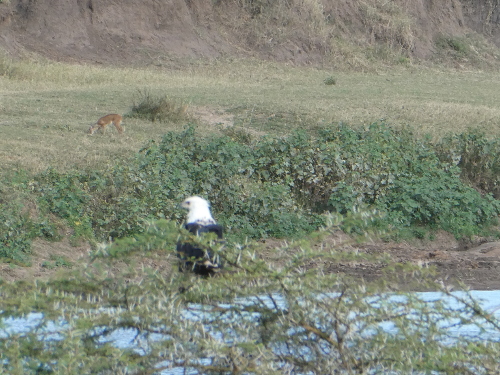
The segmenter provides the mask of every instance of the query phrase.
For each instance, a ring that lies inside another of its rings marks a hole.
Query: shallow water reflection
[[[453,340],[453,338],[465,337],[482,338],[494,341],[500,341],[500,334],[498,330],[487,327],[479,327],[475,325],[464,325],[459,320],[451,322],[446,321],[441,324],[449,334],[446,340]],[[134,349],[139,355],[148,352],[148,340],[143,340],[136,329],[118,329],[108,334],[105,339],[100,339],[101,343],[108,342],[121,349]],[[31,313],[22,318],[6,318],[1,321],[0,338],[6,338],[10,336],[27,333],[36,328],[44,318],[42,313]],[[474,291],[468,292],[479,304],[484,311],[494,317],[500,318],[500,290],[493,291]],[[423,292],[415,294],[423,301],[429,302],[442,301],[451,309],[459,311],[463,308],[458,299],[467,297],[466,293],[457,291],[447,295],[440,292]],[[58,332],[65,330],[65,322],[61,320],[46,324],[40,335],[42,340],[58,340]],[[162,375],[192,374],[199,374],[195,369],[186,372],[186,368],[174,368],[161,372]],[[387,332],[396,333],[394,325],[389,322],[381,322],[380,327]],[[197,320],[201,317],[186,310],[185,319]],[[280,308],[284,308],[286,304],[280,296],[272,296],[281,304]],[[394,295],[394,303],[401,302],[405,295]],[[149,340],[164,340],[165,336],[158,335],[154,337],[149,336]],[[162,368],[169,365],[165,361],[157,365]],[[237,300],[236,304],[245,304],[245,300]],[[200,363],[204,363],[204,359],[200,359]],[[264,301],[267,296],[259,299]],[[252,303],[251,298],[247,302]]]

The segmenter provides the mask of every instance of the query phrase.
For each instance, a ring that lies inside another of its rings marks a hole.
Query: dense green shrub
[[[21,262],[28,262],[31,251],[31,236],[27,229],[29,226],[29,220],[26,215],[22,215],[6,205],[0,203],[0,258],[5,258]]]
[[[295,201],[292,189],[278,180],[258,178],[259,160],[265,158],[265,152],[259,153],[258,143],[251,146],[237,142],[228,137],[222,137],[205,140],[196,135],[195,128],[191,127],[180,133],[169,133],[165,135],[160,145],[151,145],[143,150],[138,161],[141,175],[147,175],[148,186],[144,189],[148,192],[147,198],[156,207],[162,207],[162,211],[170,218],[178,219],[184,214],[174,207],[186,196],[196,194],[209,197],[213,205],[218,220],[229,229],[243,236],[259,237],[274,236],[282,237],[287,235],[296,236],[314,229],[321,221],[318,215],[311,212],[307,206],[301,205]],[[274,156],[277,151],[273,149],[268,152]]]
[[[344,212],[356,205],[371,205],[388,214],[386,219],[388,223],[398,228],[414,225],[421,225],[447,230],[459,237],[477,234],[481,227],[492,224],[500,212],[500,202],[487,194],[483,196],[477,191],[465,184],[460,178],[469,175],[467,164],[461,164],[458,169],[451,161],[452,156],[463,148],[449,144],[447,149],[437,148],[429,141],[416,139],[408,129],[396,130],[381,124],[373,124],[366,132],[343,127],[329,139],[340,141],[347,171],[345,177],[335,188],[329,202],[333,209]],[[490,160],[498,157],[484,152],[482,159],[475,162],[491,165]],[[457,139],[470,138],[466,134]]]
[[[42,212],[31,213],[31,209],[35,206],[30,195],[29,182],[28,177],[24,171],[8,171],[0,176],[0,261],[14,261],[15,263],[28,264],[30,259],[32,240],[37,237],[41,237],[50,240],[57,240],[59,236],[56,225]]]
[[[89,239],[93,238],[92,225],[88,211],[88,207],[92,198],[87,188],[88,175],[77,171],[66,173],[59,173],[52,168],[36,176],[35,190],[39,196],[38,201],[42,210],[47,211],[61,218],[65,219],[67,224],[74,230],[73,238],[82,238]]]
[[[315,138],[301,131],[281,138],[266,137],[249,144],[242,144],[225,137],[201,141],[192,127],[181,133],[166,135],[161,145],[147,148],[143,152],[142,172],[152,168],[161,171],[162,179],[168,181],[170,192],[177,191],[181,194],[174,199],[179,201],[183,195],[194,193],[210,197],[217,212],[222,212],[221,221],[235,229],[245,228],[244,233],[256,236],[272,235],[283,236],[294,229],[307,230],[320,223],[322,212],[334,210],[345,214],[357,206],[371,206],[387,213],[387,223],[397,227],[416,225],[426,225],[451,231],[458,236],[477,233],[482,226],[489,225],[500,213],[500,203],[488,196],[482,196],[460,180],[461,171],[452,164],[439,158],[434,145],[425,139],[418,139],[407,129],[395,129],[377,122],[366,129],[355,129],[342,125],[321,128]]]
[[[350,213],[358,207],[370,207],[386,214],[378,224],[400,229],[415,226],[447,230],[459,237],[477,234],[496,219],[500,211],[500,202],[487,195],[483,196],[460,180],[473,162],[463,156],[461,165],[451,161],[455,152],[464,154],[464,139],[470,140],[471,135],[459,138],[445,150],[424,139],[418,139],[407,129],[396,129],[377,123],[365,128],[355,129],[344,125],[323,127],[314,135],[299,131],[285,137],[269,137],[241,142],[228,136],[201,138],[194,127],[188,127],[184,131],[167,133],[160,142],[152,142],[144,147],[135,159],[102,172],[78,172],[59,174],[50,170],[38,176],[36,188],[41,204],[54,214],[66,219],[83,236],[92,237],[92,229],[98,240],[128,236],[144,231],[143,221],[148,218],[182,221],[185,213],[176,206],[187,196],[195,194],[207,197],[212,203],[216,218],[233,235],[240,237],[288,237],[310,232],[324,223],[324,212]],[[480,158],[474,161],[495,167],[496,159],[483,146]],[[489,168],[485,168],[480,181],[487,181]]]
[[[264,137],[256,139],[227,136],[202,138],[194,127],[187,127],[184,131],[167,133],[160,142],[150,142],[132,159],[100,171],[77,171],[61,173],[51,169],[37,175],[31,183],[19,182],[14,190],[36,195],[41,216],[35,220],[22,212],[22,200],[3,209],[3,252],[1,256],[21,260],[29,253],[31,238],[38,236],[57,237],[56,231],[47,218],[49,214],[61,218],[72,230],[74,241],[83,238],[94,242],[138,235],[147,229],[147,220],[166,219],[181,223],[186,213],[177,206],[185,197],[194,194],[206,197],[211,201],[216,219],[227,229],[227,235],[237,238],[298,237],[324,225],[327,212],[337,212],[348,216],[367,208],[380,213],[370,225],[398,230],[418,228],[418,233],[431,229],[445,229],[458,237],[476,235],[496,221],[500,211],[500,203],[488,193],[498,194],[500,162],[499,140],[489,140],[483,135],[471,132],[451,137],[437,144],[416,137],[407,129],[394,129],[379,122],[365,128],[354,128],[343,125],[321,127],[312,135],[299,130],[286,137]],[[355,220],[343,229],[354,232],[366,229]],[[11,189],[5,185],[1,192],[5,198]]]
[[[500,138],[490,139],[482,132],[475,130],[470,131],[456,135],[445,137],[442,141],[437,144],[436,148],[441,159],[445,162],[459,166],[462,180],[474,187],[479,191],[486,193],[491,193],[495,198],[500,199]]]
[[[461,37],[454,37],[441,35],[436,39],[435,44],[439,49],[446,50],[452,53],[456,57],[465,57],[470,54],[471,50],[469,45],[469,41],[465,37],[459,38]]]
[[[457,176],[453,176],[442,171],[434,175],[430,173],[424,173],[420,176],[400,177],[388,192],[378,203],[378,208],[388,213],[388,217],[394,225],[404,226],[415,225],[421,225],[443,229],[452,233],[457,237],[467,237],[478,233],[478,228],[489,224],[493,224],[500,211],[500,202],[495,200],[490,196],[483,197],[475,190],[462,184]]]

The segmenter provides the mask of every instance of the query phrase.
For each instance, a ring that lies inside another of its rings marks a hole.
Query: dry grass
[[[338,67],[365,71],[373,69],[373,53],[377,54],[378,63],[384,60],[391,64],[402,58],[407,58],[414,44],[416,24],[408,12],[406,0],[391,1],[379,0],[352,0],[348,2],[330,2],[319,0],[284,0],[270,1],[240,0],[236,1],[218,0],[219,3],[225,2],[227,6],[220,7],[222,23],[227,26],[237,41],[243,39],[258,50],[273,50],[276,57],[286,60],[288,54],[318,54],[327,56],[328,62]],[[382,47],[383,53],[372,50],[375,45]],[[305,60],[309,59],[305,56],[301,57]],[[226,16],[229,11],[232,16]]]
[[[460,132],[470,128],[480,128],[492,135],[499,135],[500,101],[500,73],[436,71],[409,68],[369,74],[336,72],[331,70],[289,66],[282,64],[245,60],[231,60],[206,63],[188,64],[177,70],[118,69],[43,62],[28,62],[16,63],[5,61],[1,65],[4,75],[0,77],[0,124],[2,136],[0,143],[0,168],[22,168],[36,172],[51,166],[60,169],[103,166],[129,157],[150,139],[157,139],[167,131],[181,128],[186,124],[181,122],[154,123],[143,120],[128,118],[124,120],[125,132],[121,137],[111,128],[103,135],[87,136],[84,131],[101,116],[110,113],[126,114],[132,107],[137,90],[147,90],[153,94],[172,98],[186,103],[194,113],[200,108],[205,112],[231,112],[237,125],[258,134],[287,132],[294,128],[314,128],[318,123],[345,122],[353,125],[366,124],[382,119],[396,126],[409,125],[420,134],[429,133],[436,137],[452,132]],[[219,131],[218,127],[200,120],[201,133],[208,134]],[[336,85],[325,85],[324,80],[329,77],[335,78]]]

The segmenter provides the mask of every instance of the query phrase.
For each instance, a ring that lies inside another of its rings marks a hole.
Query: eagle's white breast
[[[210,210],[210,206],[209,202],[202,198],[197,196],[187,197],[181,204],[181,207],[186,208],[188,211],[186,222],[187,224],[194,223],[203,225],[207,225],[216,224],[216,222],[212,216]]]

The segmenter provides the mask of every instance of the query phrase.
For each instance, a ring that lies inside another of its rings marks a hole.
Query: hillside
[[[223,56],[242,55],[303,64],[327,63],[362,68],[373,59],[399,61],[406,59],[425,60],[435,58],[441,48],[464,54],[463,38],[468,38],[467,43],[485,45],[497,43],[500,47],[500,6],[497,1],[461,0],[397,0],[391,1],[369,0],[342,0],[338,1],[316,0],[271,1],[261,0],[170,0],[161,2],[150,0],[75,0],[62,2],[53,0],[5,0],[0,2],[0,47],[14,56],[32,52],[60,61],[112,64],[146,64],[167,65],[178,58],[214,58]],[[471,51],[482,60],[495,63],[497,55],[475,45]]]

